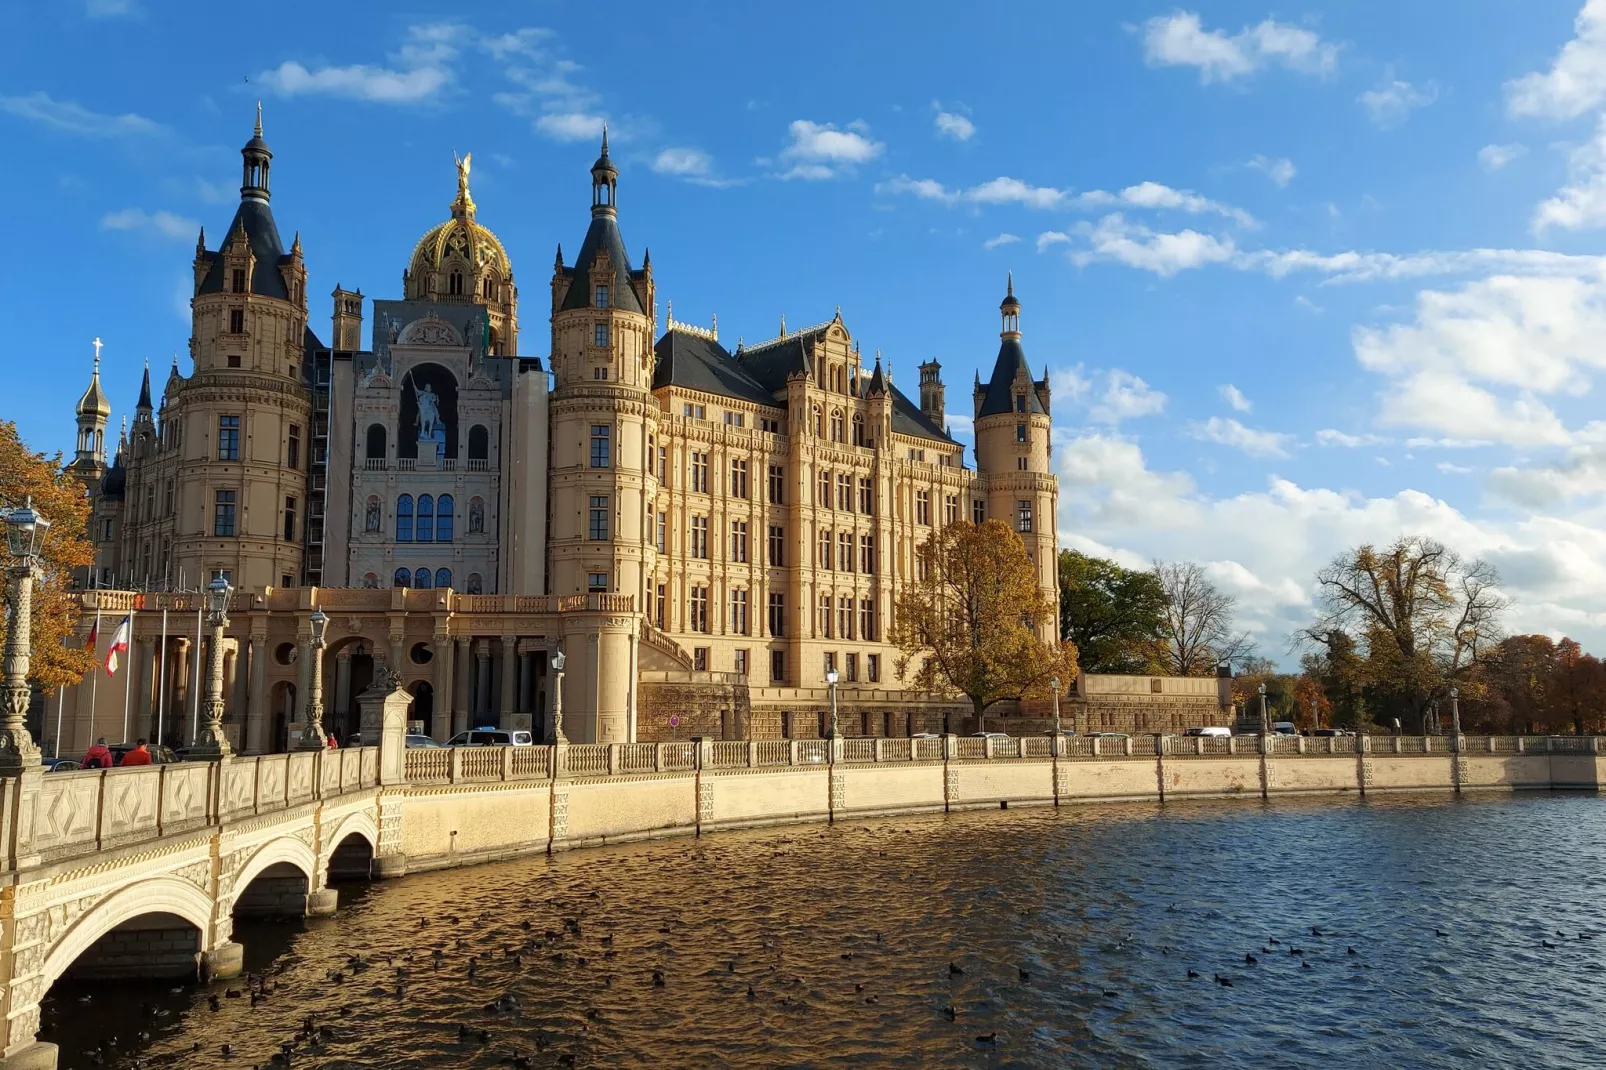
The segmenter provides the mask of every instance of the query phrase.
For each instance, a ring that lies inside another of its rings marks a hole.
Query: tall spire
[[[261,104],[258,100],[253,136],[241,150],[243,162],[241,196],[243,200],[260,200],[265,202],[270,199],[269,184],[269,172],[271,160],[273,155],[263,137]]]
[[[141,389],[135,411],[142,410],[148,412],[153,408],[151,395],[149,362],[147,358],[145,363]]]
[[[101,341],[97,336],[92,343],[95,351],[91,382],[77,405],[76,414],[81,417],[98,417],[102,420],[109,418],[111,407],[101,387],[99,376]]]
[[[254,129],[254,136],[261,139],[263,135],[262,118],[262,105],[260,99],[256,103],[256,115]]]

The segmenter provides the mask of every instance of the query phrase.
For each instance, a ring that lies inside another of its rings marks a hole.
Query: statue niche
[[[402,389],[397,436],[397,456],[405,458],[428,458],[433,447],[435,459],[456,458],[458,454],[457,401],[458,387],[455,377],[442,365],[422,362],[403,373],[401,380]]]

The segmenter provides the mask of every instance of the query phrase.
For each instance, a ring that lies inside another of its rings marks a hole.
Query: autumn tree
[[[1307,652],[1302,658],[1304,677],[1318,689],[1325,703],[1323,719],[1327,725],[1361,731],[1369,721],[1365,693],[1364,661],[1354,640],[1346,633],[1339,631],[1328,634],[1317,649]]]
[[[1198,563],[1155,561],[1153,573],[1166,597],[1162,634],[1164,667],[1170,674],[1180,676],[1206,676],[1215,674],[1217,666],[1223,663],[1239,662],[1253,653],[1254,643],[1246,632],[1236,631],[1234,624],[1235,598],[1219,590]]]
[[[1499,592],[1497,572],[1484,561],[1464,559],[1435,540],[1421,536],[1403,536],[1382,550],[1369,544],[1342,553],[1317,574],[1321,615],[1300,637],[1309,643],[1328,647],[1339,634],[1365,653],[1363,679],[1376,714],[1397,714],[1411,731],[1419,730],[1428,706],[1445,695],[1449,686],[1490,655],[1499,639],[1499,616],[1509,603]]]
[[[1059,554],[1060,605],[1060,637],[1074,645],[1082,672],[1147,675],[1163,670],[1166,594],[1155,572],[1126,569],[1115,562],[1066,549]]]
[[[32,499],[33,506],[51,525],[42,547],[42,578],[35,581],[32,594],[30,679],[46,692],[80,681],[94,663],[94,652],[66,642],[74,634],[79,618],[78,602],[68,593],[74,572],[93,565],[93,549],[87,534],[89,506],[82,484],[63,472],[60,454],[53,457],[31,451],[21,440],[14,422],[0,422],[0,508],[10,509]],[[9,612],[0,624],[0,643],[9,635]]]
[[[917,580],[903,588],[895,601],[895,623],[889,638],[902,651],[896,668],[901,679],[911,674],[916,687],[956,691],[970,698],[978,725],[985,710],[997,702],[1048,693],[1048,680],[1057,675],[1067,684],[1076,671],[1076,651],[1071,643],[1050,644],[1039,637],[1038,624],[1054,620],[1057,608],[1042,592],[1036,570],[1019,535],[1003,522],[992,520],[978,526],[963,521],[947,525],[932,535],[918,550]]]
[[[1549,719],[1555,727],[1569,727],[1579,735],[1601,731],[1603,714],[1606,710],[1606,667],[1598,658],[1583,652],[1576,640],[1564,639],[1556,645],[1549,696]]]

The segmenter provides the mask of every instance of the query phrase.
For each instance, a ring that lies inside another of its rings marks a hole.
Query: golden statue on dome
[[[469,213],[473,212],[475,206],[469,191],[469,179],[471,168],[472,152],[465,153],[460,159],[454,151],[454,161],[457,171],[457,197],[453,207],[453,214],[457,215],[460,210],[465,210]]]

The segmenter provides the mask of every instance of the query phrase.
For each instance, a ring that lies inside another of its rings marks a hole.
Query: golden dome
[[[454,270],[476,284],[489,275],[499,284],[512,280],[511,264],[502,243],[490,230],[475,220],[476,207],[469,192],[468,179],[471,153],[457,162],[458,176],[457,196],[451,207],[451,218],[428,231],[416,245],[409,264],[410,297],[451,296],[479,296],[484,293],[479,285],[463,285],[461,290],[453,290],[448,281]],[[434,295],[428,292],[431,276],[437,277]]]

